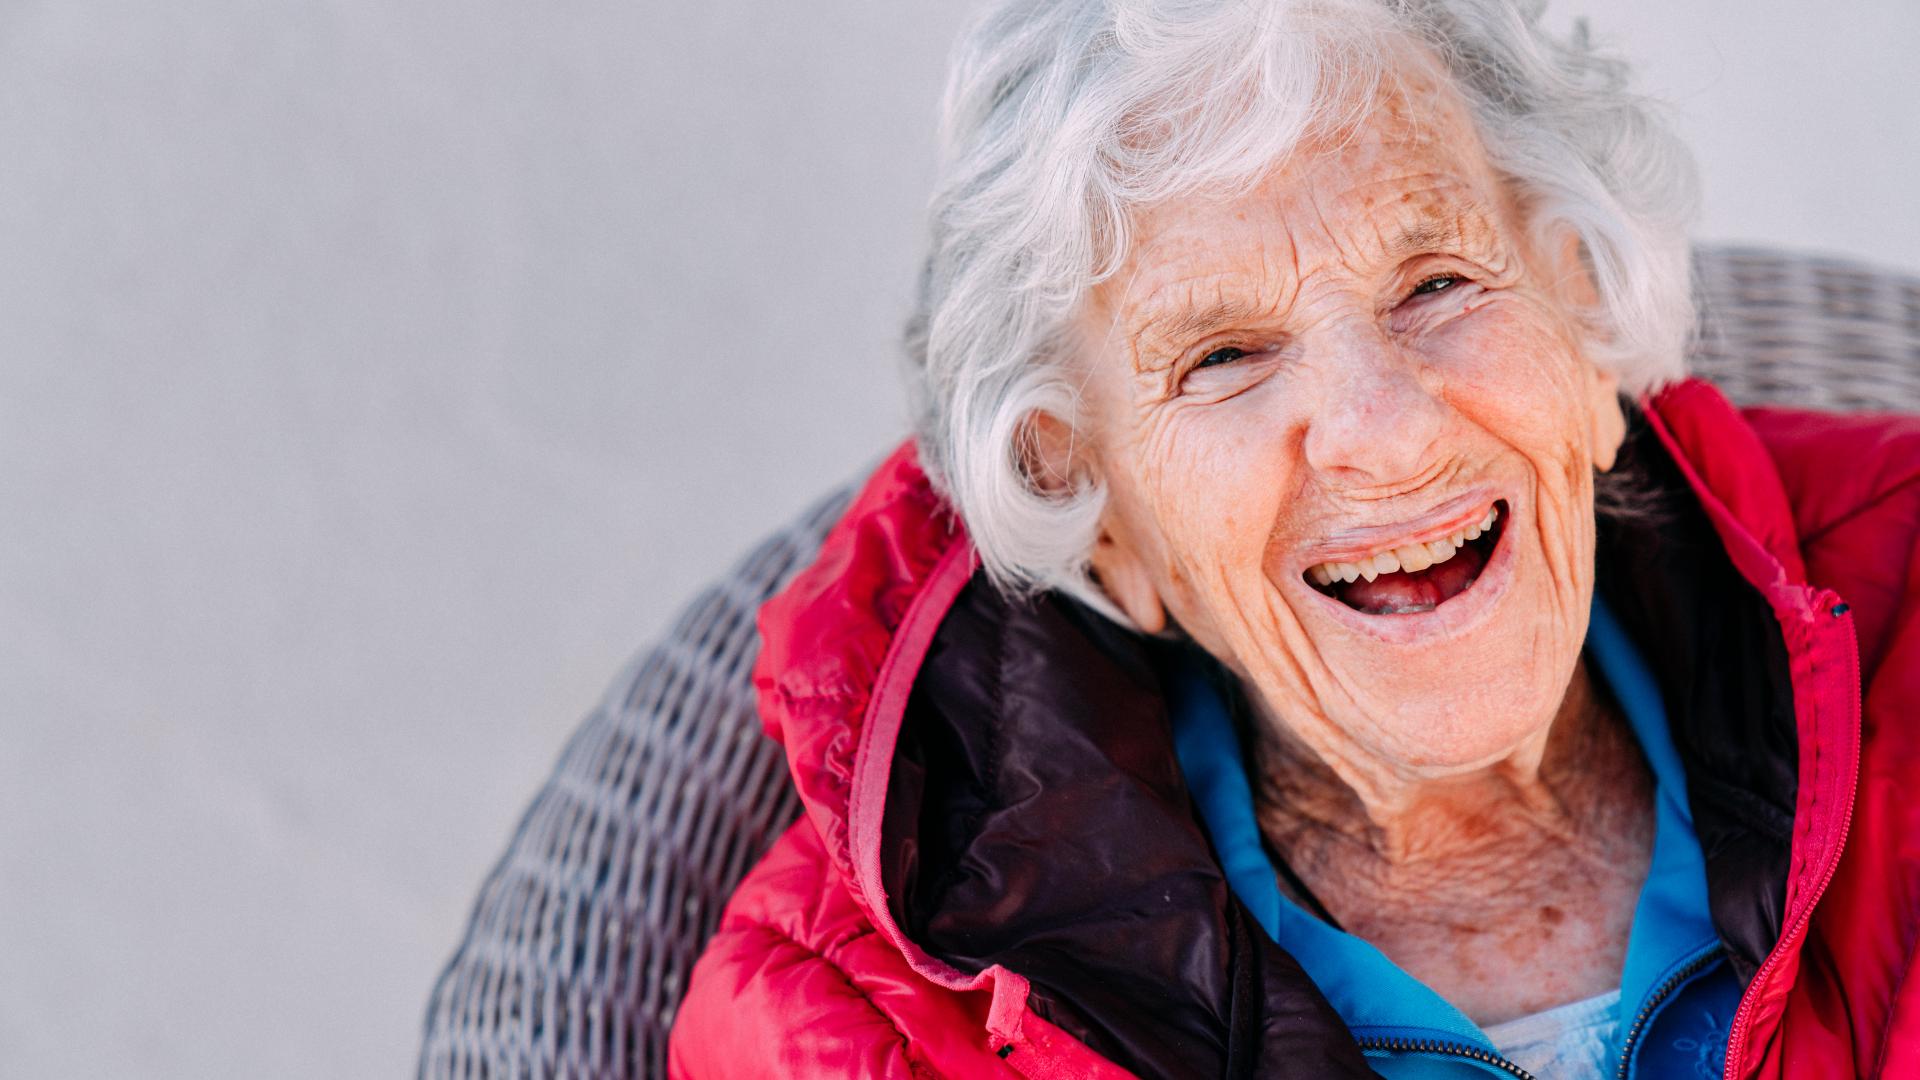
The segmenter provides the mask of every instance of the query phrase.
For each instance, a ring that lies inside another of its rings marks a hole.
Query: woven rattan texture
[[[689,971],[735,884],[798,812],[781,752],[760,733],[748,675],[757,650],[754,611],[813,555],[850,493],[841,490],[767,541],[687,608],[664,640],[633,663],[575,734],[480,894],[464,940],[432,991],[418,1073],[425,1080],[619,1080],[664,1077],[665,1039]],[[1839,261],[1747,249],[1710,249],[1697,258],[1704,326],[1694,368],[1743,403],[1767,401],[1853,410],[1920,410],[1920,281]]]
[[[1692,362],[1693,372],[1718,384],[1733,400],[1745,404],[1768,402],[1853,411],[1920,411],[1920,278],[1881,271],[1846,261],[1745,248],[1704,249],[1695,259],[1703,332]]]

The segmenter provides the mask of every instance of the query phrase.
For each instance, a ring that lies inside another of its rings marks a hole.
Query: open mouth
[[[1482,519],[1446,536],[1380,551],[1353,562],[1325,562],[1309,568],[1303,577],[1318,591],[1362,613],[1372,615],[1395,615],[1427,612],[1469,589],[1490,561],[1502,537],[1509,510],[1504,500],[1495,502]]]

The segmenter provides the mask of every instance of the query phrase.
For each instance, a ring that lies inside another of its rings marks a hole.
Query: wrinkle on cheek
[[[1194,536],[1194,524],[1206,521],[1207,506],[1195,502],[1196,493],[1177,479],[1190,474],[1192,449],[1183,447],[1173,425],[1151,424],[1136,448],[1134,482],[1139,490],[1138,508],[1146,518],[1145,526],[1155,533],[1157,554],[1153,562],[1162,581],[1163,602],[1183,624],[1193,621],[1193,593],[1203,590],[1215,558],[1205,535]]]
[[[1274,717],[1322,754],[1331,750],[1334,725],[1331,716],[1352,711],[1356,695],[1336,666],[1329,664],[1290,605],[1262,574],[1260,580],[1233,597],[1230,609],[1235,617],[1235,648],[1242,654],[1244,667],[1254,673],[1253,686]]]

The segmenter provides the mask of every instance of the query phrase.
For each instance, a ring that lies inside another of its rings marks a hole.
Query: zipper
[[[1757,995],[1779,965],[1787,947],[1805,933],[1813,912],[1836,872],[1850,829],[1858,787],[1860,727],[1863,707],[1857,638],[1849,606],[1832,590],[1822,590],[1819,607],[1844,622],[1848,677],[1852,689],[1854,706],[1849,734],[1853,741],[1853,768],[1846,779],[1845,816],[1841,819],[1835,842],[1830,846],[1819,878],[1801,912],[1760,965],[1742,997],[1730,1026],[1723,1080],[1738,1080],[1738,1069],[1744,1054]]]
[[[1532,1074],[1499,1055],[1469,1044],[1419,1038],[1409,1038],[1394,1036],[1369,1036],[1355,1039],[1362,1050],[1372,1049],[1396,1052],[1414,1052],[1450,1055],[1467,1058],[1502,1071],[1521,1080],[1535,1080]]]
[[[1632,1056],[1638,1040],[1654,1014],[1667,999],[1689,980],[1710,965],[1719,955],[1717,945],[1687,961],[1650,994],[1636,1014],[1622,1045],[1617,1073],[1619,1080],[1628,1080]]]

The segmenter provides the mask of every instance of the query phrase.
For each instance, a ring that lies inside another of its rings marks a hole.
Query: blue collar
[[[1283,896],[1262,843],[1237,735],[1225,702],[1196,661],[1188,660],[1167,673],[1177,758],[1232,888],[1267,933],[1299,962],[1357,1037],[1442,1038],[1494,1051],[1485,1033],[1458,1009],[1362,939],[1326,924]],[[1636,647],[1596,594],[1586,645],[1588,654],[1624,711],[1656,779],[1656,830],[1651,865],[1635,910],[1620,987],[1620,1030],[1626,1033],[1654,993],[1670,976],[1719,946],[1708,908],[1704,860],[1695,835],[1683,772],[1657,686]]]

